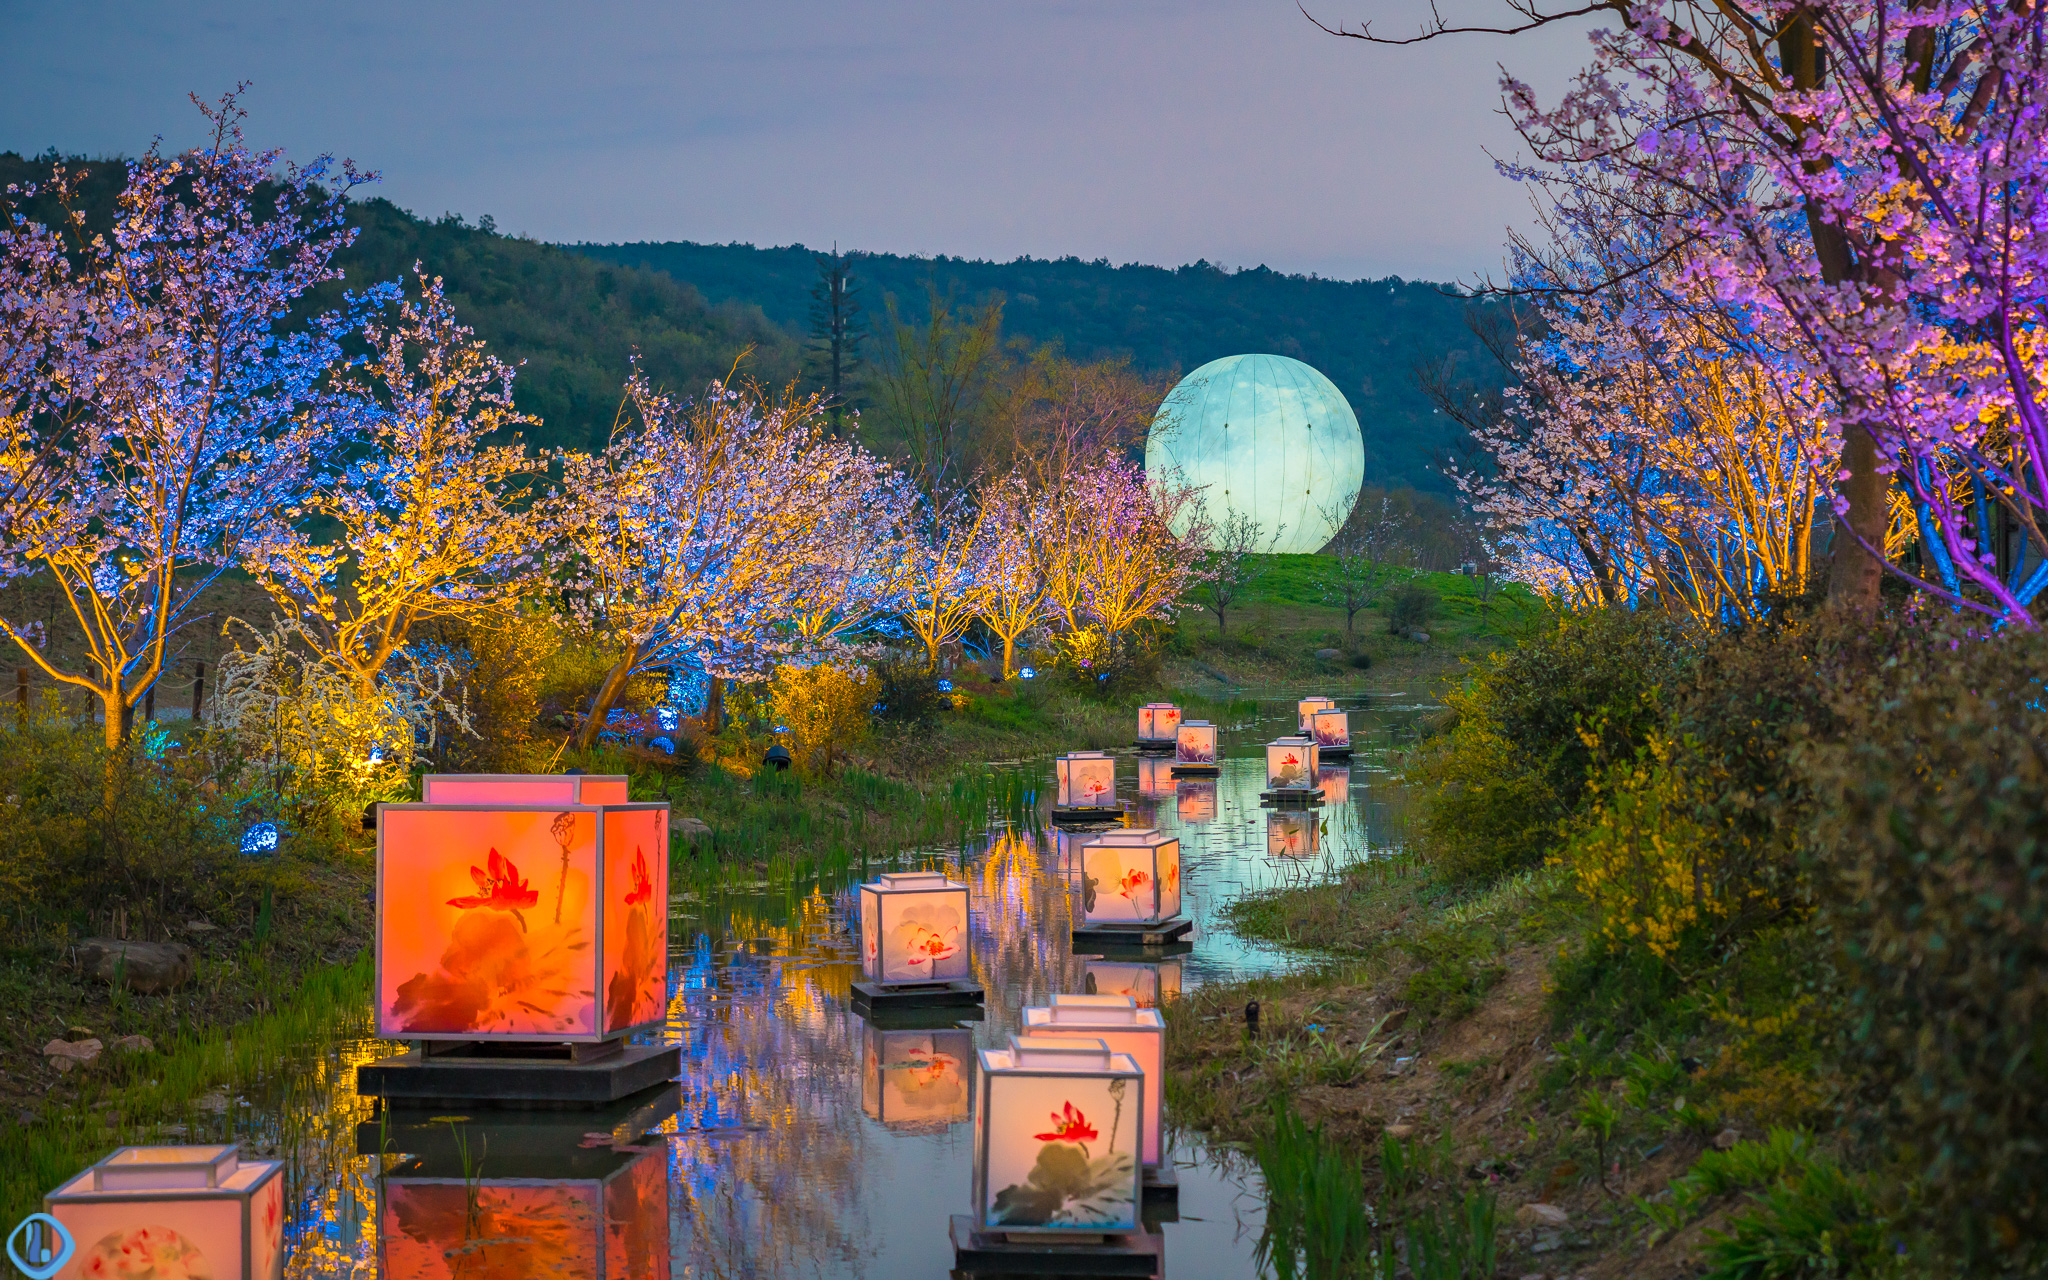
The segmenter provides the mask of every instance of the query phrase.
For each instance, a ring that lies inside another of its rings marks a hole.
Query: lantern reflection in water
[[[1161,1159],[1160,1100],[1163,1085],[1164,1021],[1157,1009],[1139,1009],[1131,996],[1099,994],[1056,994],[1048,1007],[1027,1007],[1022,1010],[1023,1034],[1030,1036],[1066,1036],[1099,1039],[1111,1052],[1129,1054],[1145,1074],[1145,1100],[1141,1113],[1141,1161],[1156,1166]]]
[[[1218,809],[1218,783],[1213,780],[1178,780],[1176,787],[1176,818],[1182,824],[1205,824],[1215,820]]]
[[[1139,1119],[1146,1103],[1144,1072],[1128,1054],[1113,1054],[1099,1038],[1015,1036],[1007,1050],[981,1050],[976,1091],[977,1127],[973,1187],[975,1225],[1017,1235],[1078,1230],[1129,1231],[1138,1229],[1141,1169],[1137,1156]]]
[[[934,1131],[971,1118],[970,1080],[973,1058],[972,1033],[964,1029],[918,1030],[887,1030],[870,1025],[864,1030],[862,1066],[862,1102],[865,1115],[896,1130]]]
[[[1334,700],[1324,696],[1312,696],[1300,700],[1297,705],[1298,731],[1304,734],[1311,732],[1313,715],[1318,711],[1336,707]]]
[[[1071,831],[1055,828],[1052,833],[1054,845],[1056,867],[1061,874],[1067,876],[1078,876],[1083,872],[1082,849],[1100,833],[1091,831]]]
[[[598,1040],[659,1020],[666,997],[668,805],[650,804],[598,807],[401,805],[382,805],[378,811],[377,1032],[390,1038]]]
[[[1319,788],[1323,791],[1324,804],[1340,807],[1348,802],[1349,768],[1342,765],[1319,764],[1317,775]]]
[[[1177,916],[1180,911],[1180,851],[1178,839],[1153,829],[1126,829],[1101,833],[1083,848],[1083,923],[1089,926],[1107,924],[1156,924]]]
[[[1165,756],[1142,756],[1137,762],[1138,795],[1151,799],[1162,799],[1174,794],[1174,780],[1172,774],[1173,761]]]
[[[1267,848],[1269,856],[1292,858],[1306,858],[1319,853],[1320,815],[1312,810],[1293,809],[1270,811],[1267,816]]]
[[[874,883],[860,886],[863,975],[868,982],[891,985],[955,981],[970,976],[968,886],[948,880],[942,872],[884,874]]]
[[[1183,962],[1178,956],[1156,961],[1128,961],[1089,957],[1085,959],[1084,989],[1092,994],[1129,996],[1140,1008],[1158,1008],[1181,995]]]
[[[235,1145],[122,1147],[46,1195],[43,1209],[71,1234],[77,1250],[62,1274],[67,1277],[133,1277],[144,1280],[273,1280],[282,1273],[283,1167],[279,1162],[240,1160]]]
[[[1103,752],[1076,752],[1056,759],[1057,805],[1068,808],[1108,808],[1115,806],[1115,760]]]

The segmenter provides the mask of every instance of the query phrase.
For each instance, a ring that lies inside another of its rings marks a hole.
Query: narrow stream
[[[851,1009],[849,986],[859,973],[854,918],[859,872],[799,895],[764,885],[671,899],[668,1023],[653,1037],[683,1047],[681,1081],[633,1114],[560,1112],[434,1117],[430,1123],[379,1127],[353,1089],[353,1066],[393,1047],[361,1040],[287,1069],[253,1098],[222,1099],[221,1127],[253,1153],[287,1157],[291,1168],[287,1277],[657,1276],[740,1278],[945,1276],[953,1265],[947,1217],[968,1210],[973,1125],[969,1091],[974,1049],[1005,1044],[1026,1007],[1065,991],[1125,991],[1152,1005],[1198,987],[1299,965],[1299,955],[1232,935],[1221,913],[1240,894],[1315,880],[1356,859],[1385,855],[1402,837],[1406,800],[1384,765],[1389,748],[1411,738],[1425,701],[1394,690],[1345,697],[1357,751],[1347,767],[1324,766],[1325,803],[1308,822],[1261,807],[1263,742],[1292,730],[1296,690],[1252,691],[1257,710],[1224,727],[1221,776],[1197,781],[1143,773],[1133,752],[1118,752],[1119,794],[1154,813],[1153,825],[1181,836],[1183,891],[1194,934],[1167,953],[1104,956],[1074,953],[1070,836],[999,827],[957,850],[905,850],[905,865],[943,865],[973,888],[973,963],[988,998],[979,1019],[875,1026]],[[1181,1185],[1177,1214],[1164,1215],[1166,1274],[1178,1280],[1250,1277],[1263,1197],[1255,1170],[1241,1153],[1211,1148],[1195,1133],[1170,1131],[1171,1156]],[[407,1156],[381,1181],[361,1149]],[[1024,769],[1050,786],[1049,760],[990,767]]]

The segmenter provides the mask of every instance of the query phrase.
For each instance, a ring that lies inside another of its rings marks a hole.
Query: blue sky
[[[1551,91],[1585,55],[1584,28],[1390,50],[1321,34],[1289,0],[1013,0],[754,0],[750,3],[365,0],[344,5],[245,0],[0,1],[0,150],[134,153],[160,132],[174,144],[192,141],[198,118],[184,98],[250,80],[251,140],[304,156],[327,150],[382,172],[381,194],[420,213],[492,214],[500,229],[552,240],[742,240],[999,258],[1028,254],[1176,264],[1197,259],[1334,275],[1468,279],[1499,266],[1505,226],[1528,220],[1525,190],[1496,176],[1485,151],[1514,155],[1516,140],[1498,113],[1497,63]],[[1308,0],[1324,21],[1413,27],[1423,0]]]

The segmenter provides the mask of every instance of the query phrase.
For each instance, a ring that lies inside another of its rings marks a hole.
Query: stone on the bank
[[[1569,1223],[1569,1215],[1564,1209],[1547,1203],[1533,1202],[1518,1207],[1515,1217],[1518,1224],[1533,1227],[1563,1227]]]
[[[146,1035],[134,1034],[120,1037],[114,1040],[109,1047],[116,1051],[124,1053],[152,1053],[156,1050],[153,1043]]]
[[[1337,662],[1344,656],[1340,650],[1333,648],[1323,648],[1315,651],[1315,657],[1321,661]]]
[[[697,818],[677,815],[672,817],[670,824],[672,843],[693,844],[700,840],[709,839],[712,833],[709,825]]]
[[[128,990],[145,996],[175,990],[195,978],[197,965],[196,956],[191,947],[178,943],[160,943],[87,937],[74,948],[77,965],[81,971],[110,983],[120,979]]]
[[[89,1066],[100,1056],[104,1047],[100,1040],[93,1038],[75,1042],[54,1039],[44,1046],[42,1052],[51,1066],[61,1074],[65,1074],[78,1067]]]
[[[1383,1131],[1386,1136],[1398,1140],[1402,1140],[1411,1136],[1414,1131],[1414,1125],[1406,1123],[1387,1124]]]
[[[1717,1134],[1713,1141],[1713,1145],[1719,1150],[1725,1151],[1730,1149],[1739,1142],[1740,1138],[1738,1131],[1732,1128],[1727,1128]]]
[[[1417,630],[1410,631],[1408,637],[1411,641],[1418,643],[1429,643],[1431,639],[1431,635],[1425,631]]]

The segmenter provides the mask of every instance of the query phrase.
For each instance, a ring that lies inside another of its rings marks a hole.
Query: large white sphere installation
[[[1202,486],[1210,518],[1219,526],[1230,512],[1244,512],[1261,525],[1261,551],[1310,554],[1321,550],[1351,512],[1364,477],[1364,452],[1357,418],[1338,388],[1310,365],[1278,355],[1252,354],[1213,360],[1188,374],[1165,401],[1148,435],[1145,464],[1149,476],[1162,477],[1176,468],[1187,482]]]

